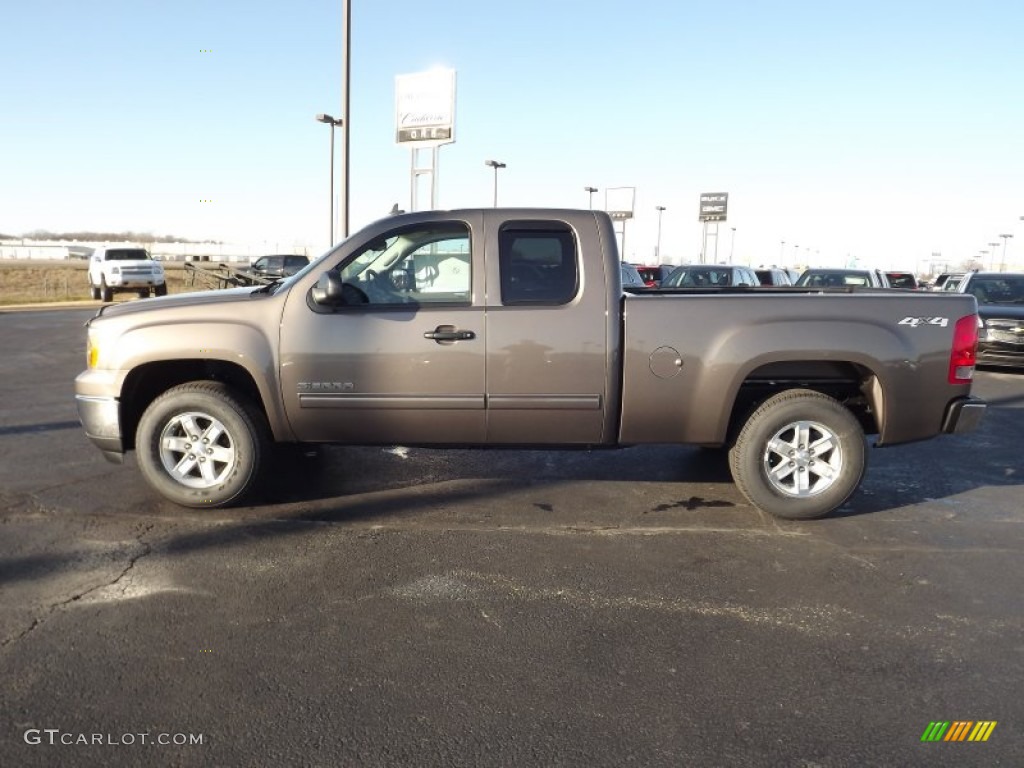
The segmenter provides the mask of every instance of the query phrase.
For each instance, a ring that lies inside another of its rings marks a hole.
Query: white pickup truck
[[[104,246],[95,249],[90,259],[88,277],[92,298],[111,303],[115,292],[137,292],[139,297],[158,296],[166,295],[167,291],[165,274],[162,266],[154,260],[145,249],[129,247],[109,247]]]

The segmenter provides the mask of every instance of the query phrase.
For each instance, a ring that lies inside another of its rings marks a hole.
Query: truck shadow
[[[531,449],[363,447],[322,446],[312,451],[310,456],[291,451],[275,457],[277,469],[263,484],[259,505],[307,502],[321,499],[392,491],[440,482],[481,481],[519,486],[610,481],[633,483],[692,483],[732,485],[725,452],[678,446],[640,446],[618,450],[537,450]]]
[[[626,482],[641,485],[662,484],[698,485],[702,493],[695,493],[693,487],[680,489],[680,498],[669,505],[737,506],[745,504],[732,482],[726,452],[685,446],[655,445],[613,450],[571,451],[547,450],[322,447],[312,459],[292,456],[281,463],[255,506],[319,501],[393,491],[442,482],[466,480],[512,486],[578,483]],[[1006,403],[992,402],[990,412],[977,431],[913,444],[869,449],[866,475],[859,491],[827,520],[875,513],[958,496],[979,488],[1021,485],[1024,480],[1024,461],[1017,446],[1024,431],[1024,409],[1012,407],[1019,398]]]

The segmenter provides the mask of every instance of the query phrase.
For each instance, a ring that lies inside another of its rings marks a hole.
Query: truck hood
[[[1024,305],[993,304],[983,304],[979,303],[978,308],[979,314],[983,320],[987,321],[1004,319],[1007,320],[1024,321]]]
[[[267,299],[273,295],[256,288],[248,286],[244,287],[206,291],[202,291],[129,301],[102,307],[93,319],[102,318],[122,317],[137,313],[182,308],[256,301]]]

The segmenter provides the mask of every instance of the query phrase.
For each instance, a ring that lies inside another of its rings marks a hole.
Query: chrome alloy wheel
[[[223,423],[206,413],[195,411],[176,414],[164,426],[159,439],[159,456],[165,471],[179,483],[192,489],[204,489],[217,487],[231,474],[236,462],[235,444]]]
[[[825,425],[815,421],[799,420],[786,425],[777,431],[767,442],[762,461],[765,474],[772,487],[782,494],[793,497],[808,497],[816,495],[830,488],[840,476],[843,468],[843,451],[837,435]]]

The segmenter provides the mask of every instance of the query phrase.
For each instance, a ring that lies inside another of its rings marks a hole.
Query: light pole
[[[781,267],[785,263],[784,252],[785,241],[783,239],[780,243],[780,262],[779,266]]]
[[[339,209],[342,239],[348,238],[349,232],[349,201],[350,179],[350,136],[351,132],[350,105],[351,78],[350,74],[351,54],[351,0],[342,0],[342,8],[344,20],[344,52],[342,66],[342,81],[344,90],[342,102],[341,121],[343,125],[342,164],[342,188]]]
[[[736,227],[731,227],[730,255],[729,261],[733,264],[734,258],[734,251],[735,237]]]
[[[599,190],[595,187],[589,186],[585,186],[584,189],[589,195],[588,204],[590,209],[594,208],[593,207],[592,203],[593,195]]]
[[[658,214],[658,221],[657,236],[655,252],[655,264],[660,264],[660,247],[662,227],[662,215],[666,207],[660,205],[655,207]]]
[[[494,168],[494,183],[493,202],[493,206],[497,208],[497,189],[498,169],[507,167],[505,163],[494,160],[486,160],[485,165]]]
[[[1005,271],[1006,259],[1006,248],[1008,239],[1013,237],[1013,234],[1000,234],[999,237],[1003,239],[1003,247],[1002,256],[1000,264],[1000,272]]]
[[[333,247],[334,243],[334,170],[335,166],[334,157],[334,136],[336,127],[343,125],[343,120],[335,118],[327,114],[321,113],[316,115],[316,120],[323,123],[330,125],[330,174],[329,217],[330,221],[329,232],[329,247]]]
[[[991,270],[995,271],[996,248],[998,248],[999,244],[998,242],[990,242],[987,244],[991,249],[992,259]]]

